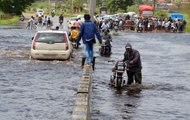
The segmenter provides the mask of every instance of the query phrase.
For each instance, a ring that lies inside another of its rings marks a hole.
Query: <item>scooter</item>
[[[120,89],[124,86],[127,85],[126,80],[124,80],[123,73],[125,72],[126,64],[126,63],[122,61],[118,61],[116,64],[116,67],[114,69],[113,71],[112,69],[113,75],[111,75],[110,80],[110,85],[113,85],[115,88]]]
[[[143,32],[143,28],[142,23],[139,23],[137,27],[137,32]]]
[[[79,48],[80,42],[78,45],[76,41],[77,40],[70,40],[73,47],[73,48],[78,49]]]
[[[102,42],[101,48],[99,50],[100,55],[103,56],[110,56],[111,54],[110,48],[108,47],[112,47],[107,45],[106,44],[106,40],[103,39]]]
[[[137,27],[137,32],[143,32],[143,27],[141,26],[142,27]]]

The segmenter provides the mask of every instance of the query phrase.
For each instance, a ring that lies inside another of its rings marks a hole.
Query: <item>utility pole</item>
[[[72,14],[74,12],[73,9],[73,0],[70,2],[72,2],[71,4],[71,8]]]
[[[90,0],[89,11],[90,17],[91,15],[91,20],[94,21],[94,15],[96,7],[96,0]]]
[[[50,8],[51,10],[50,6],[51,4],[50,0],[49,1],[49,16],[51,15],[51,11]]]
[[[154,0],[153,7],[154,11],[153,9],[153,16],[155,12],[155,8],[156,0]]]

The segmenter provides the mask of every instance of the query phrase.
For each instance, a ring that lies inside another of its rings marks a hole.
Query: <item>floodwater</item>
[[[186,120],[190,119],[190,112],[189,114],[190,106],[189,104],[190,100],[189,93],[190,95],[190,81],[189,83],[190,69],[189,65],[190,63],[190,34],[185,33],[181,34],[167,33],[121,33],[120,36],[113,36],[113,53],[111,58],[99,58],[100,64],[96,64],[96,69],[93,75],[93,116],[93,120]],[[124,47],[127,42],[129,42],[132,44],[133,48],[139,50],[141,57],[143,69],[142,68],[143,79],[142,81],[145,88],[140,90],[125,90],[118,91],[107,84],[109,80],[111,74],[111,69],[114,65],[107,61],[123,59]]]
[[[91,108],[92,116],[92,120],[186,120],[190,119],[190,104],[190,84],[189,80],[190,72],[190,34],[184,33],[180,34],[166,33],[126,33],[122,32],[117,36],[113,36],[113,44],[111,57],[103,57],[99,56],[98,51],[99,46],[95,45],[96,67],[95,71],[93,72],[92,95],[92,103]],[[10,28],[0,28],[0,82],[0,120],[70,120],[74,106],[74,99],[76,95],[77,89],[82,73],[80,66],[80,61],[82,54],[82,48],[75,52],[75,57],[70,61],[48,61],[30,60],[29,54],[30,50],[31,40],[36,30],[30,30]],[[138,90],[131,90],[123,89],[119,91],[108,85],[109,83],[110,75],[112,75],[111,69],[115,63],[111,61],[123,60],[124,47],[127,42],[131,43],[134,49],[139,50],[141,57],[143,69],[142,69],[144,89]]]

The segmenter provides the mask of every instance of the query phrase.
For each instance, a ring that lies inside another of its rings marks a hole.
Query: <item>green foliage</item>
[[[139,12],[139,5],[138,4],[134,4],[134,5],[128,7],[127,11],[129,12],[132,11],[138,14]]]
[[[100,7],[102,6],[102,0],[96,0],[96,5]]]
[[[9,19],[0,19],[0,25],[14,25],[18,23],[19,19],[19,17],[17,16],[11,16],[11,18]]]
[[[120,9],[126,12],[129,5],[130,6],[134,4],[134,1],[132,0],[110,0],[108,1],[107,2],[107,7],[110,11],[110,13],[114,13],[118,10]]]
[[[155,16],[158,17],[168,18],[169,16],[169,14],[164,11],[157,11],[156,13],[155,11]]]
[[[186,28],[186,32],[190,32],[190,15],[188,14],[184,14],[184,19],[185,19],[187,23]]]
[[[25,10],[27,6],[31,5],[32,2],[34,2],[34,0],[0,0],[0,10],[1,10],[5,13],[9,13],[19,15]]]

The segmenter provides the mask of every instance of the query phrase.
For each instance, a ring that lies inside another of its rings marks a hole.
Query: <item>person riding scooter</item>
[[[51,16],[54,17],[55,16],[55,12],[54,8],[51,12]]]
[[[107,53],[110,54],[111,54],[111,46],[112,38],[110,32],[109,34],[109,30],[105,30],[107,29],[103,30],[102,39],[105,40],[105,43],[102,44],[106,44],[105,45],[108,49]]]
[[[78,39],[79,32],[76,26],[72,26],[71,29],[69,36],[69,38],[72,43],[73,47],[77,48],[78,47],[76,43],[77,37]]]

